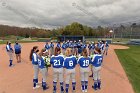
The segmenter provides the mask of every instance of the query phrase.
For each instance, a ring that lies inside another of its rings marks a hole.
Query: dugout
[[[72,41],[77,41],[81,40],[82,42],[85,41],[85,37],[81,35],[77,36],[64,35],[62,36],[58,36],[58,40],[61,42],[69,40]]]

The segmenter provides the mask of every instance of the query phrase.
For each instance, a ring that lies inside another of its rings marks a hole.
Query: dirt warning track
[[[25,43],[20,45],[22,45],[22,63],[17,63],[14,57],[14,62],[15,66],[11,68],[8,67],[9,63],[8,55],[6,53],[5,49],[5,45],[0,45],[0,86],[0,93],[52,93],[52,72],[52,68],[49,69],[47,80],[47,84],[51,87],[48,90],[44,91],[41,88],[34,90],[32,88],[33,70],[31,62],[29,60],[29,55],[31,48],[35,45],[39,46],[40,50],[42,47],[43,49],[44,43]],[[117,45],[110,45],[108,56],[105,56],[101,73],[102,82],[102,86],[101,90],[97,91],[94,91],[91,87],[93,83],[93,82],[92,78],[89,78],[89,80],[88,93],[134,93],[134,92],[130,83],[119,61],[116,54],[115,55],[114,49],[124,49],[128,48],[128,47]],[[79,71],[79,67],[77,65],[76,72],[76,81],[77,83],[76,90],[77,88],[76,93],[82,93],[81,90],[80,75]],[[41,75],[39,75],[39,81],[41,81]],[[60,89],[58,88],[58,92],[56,93],[60,93]],[[70,88],[70,93],[71,93],[71,89]],[[59,83],[58,86],[59,87]]]

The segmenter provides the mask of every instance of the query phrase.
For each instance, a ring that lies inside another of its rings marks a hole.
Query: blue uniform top
[[[39,68],[44,69],[42,68],[46,68],[44,59],[42,58],[44,57],[40,57],[39,59],[38,57],[38,64]]]
[[[38,65],[38,55],[34,52],[32,56],[32,64],[34,65]]]
[[[7,52],[12,51],[14,50],[12,48],[11,45],[6,45],[6,50]]]
[[[64,59],[63,55],[60,55],[56,56],[52,56],[50,60],[51,65],[52,63],[53,68],[62,68],[64,63]]]
[[[59,43],[57,43],[57,47],[60,48],[61,48],[61,44]]]
[[[87,46],[88,45],[84,44],[83,43],[82,48],[86,48]]]
[[[109,44],[107,43],[106,42],[105,47],[109,47]]]
[[[53,48],[54,46],[54,44],[52,42],[50,45],[50,48]]]
[[[69,43],[69,48],[73,48],[74,47],[73,43]]]
[[[78,60],[78,65],[79,63],[80,67],[85,68],[89,67],[89,65],[90,65],[92,61],[91,62],[91,58],[88,57],[86,58],[82,56],[82,58],[81,56]]]
[[[91,64],[96,67],[100,67],[103,61],[103,56],[99,54],[95,54],[92,60]]]
[[[66,43],[63,43],[62,45],[62,49],[66,49],[67,47]]]
[[[77,64],[77,61],[75,56],[68,56],[70,57],[66,57],[64,61],[64,67],[67,69],[74,69]]]
[[[100,49],[103,50],[104,50],[104,44],[101,44]]]
[[[14,47],[15,51],[21,51],[21,45],[19,44],[15,44]]]
[[[45,47],[47,50],[51,48],[50,47],[49,44],[46,44]]]

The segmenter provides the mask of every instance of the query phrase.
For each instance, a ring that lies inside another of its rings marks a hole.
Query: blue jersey
[[[99,54],[95,54],[92,60],[91,64],[96,67],[100,67],[103,61],[103,56]]]
[[[67,47],[67,46],[64,42],[62,45],[62,49],[66,49]]]
[[[86,43],[85,45],[84,43],[82,46],[83,49],[87,47]]]
[[[9,51],[13,51],[13,47],[12,49],[11,45],[6,45],[6,51],[8,52]]]
[[[15,51],[18,51],[16,52],[21,51],[21,45],[19,44],[15,44],[14,47]]]
[[[95,49],[95,45],[93,44],[91,44],[91,48],[94,49]]]
[[[38,65],[38,55],[35,53],[33,53],[32,58],[32,64],[34,65]]]
[[[64,61],[64,67],[67,69],[74,69],[77,64],[77,62],[76,57],[72,56],[68,57],[66,57]]]
[[[39,59],[38,57],[38,64],[39,68],[44,69],[42,68],[46,68],[44,59],[42,58],[44,57],[40,57]]]
[[[103,50],[104,50],[104,44],[101,44],[100,49]]]
[[[54,44],[52,42],[50,45],[50,48],[54,48]]]
[[[61,48],[61,44],[59,43],[57,43],[57,47],[60,48]]]
[[[107,43],[106,42],[105,47],[109,47],[109,44]]]
[[[81,56],[78,60],[78,65],[79,63],[80,67],[85,68],[89,67],[89,65],[90,65],[92,61],[91,62],[91,58],[88,57],[86,58],[82,56],[82,58]]]
[[[74,48],[73,43],[69,43],[69,48],[73,48],[73,46]]]
[[[48,51],[50,48],[49,44],[46,44],[45,47]]]
[[[59,56],[52,56],[51,60],[50,58],[50,63],[52,64],[53,68],[62,68],[64,63],[64,57],[61,55],[57,55]]]

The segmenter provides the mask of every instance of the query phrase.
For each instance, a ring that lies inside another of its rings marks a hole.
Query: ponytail
[[[82,57],[83,56],[87,58],[88,56],[88,54],[87,49],[83,49],[82,53]]]
[[[60,51],[62,50],[58,47],[56,47],[55,50],[54,55],[57,56],[59,51]]]
[[[38,46],[34,46],[31,50],[29,58],[31,62],[32,61],[32,57],[34,50],[38,48]]]

